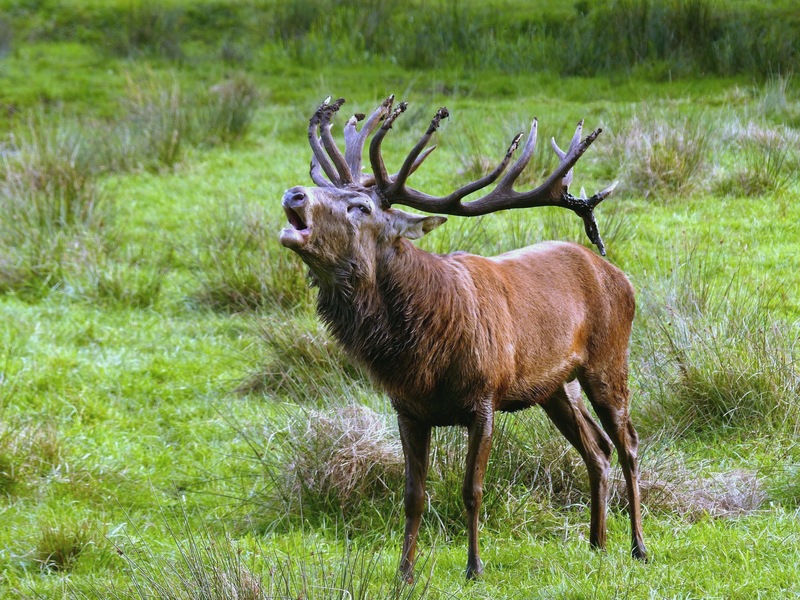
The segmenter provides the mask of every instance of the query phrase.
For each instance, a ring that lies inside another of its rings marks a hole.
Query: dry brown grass
[[[289,427],[287,445],[290,455],[284,470],[290,486],[306,501],[316,499],[346,507],[365,499],[385,496],[401,488],[403,473],[403,460],[400,442],[390,430],[385,417],[364,406],[354,404],[348,406],[304,413],[303,418],[294,420]]]
[[[767,500],[767,494],[763,483],[754,471],[742,469],[698,475],[700,471],[705,471],[705,465],[694,463],[681,454],[659,448],[657,441],[654,446],[642,445],[645,456],[640,471],[640,488],[643,504],[648,511],[679,516],[692,521],[703,517],[722,518],[735,517],[749,514],[761,508]],[[610,505],[621,509],[627,507],[627,498],[624,479],[620,468],[613,468],[611,477]]]

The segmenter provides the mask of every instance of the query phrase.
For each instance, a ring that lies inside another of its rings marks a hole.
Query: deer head
[[[327,187],[309,188],[298,186],[285,191],[282,203],[289,225],[281,231],[280,240],[284,246],[297,252],[312,269],[314,276],[318,279],[329,274],[349,275],[350,270],[361,278],[371,278],[374,259],[379,245],[392,243],[400,238],[417,239],[446,221],[446,217],[414,215],[394,208],[383,208],[374,188],[360,188],[354,184],[341,188]]]

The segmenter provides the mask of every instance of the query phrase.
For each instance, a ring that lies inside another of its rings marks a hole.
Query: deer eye
[[[368,205],[360,203],[355,203],[348,206],[348,211],[358,210],[364,214],[371,214],[371,209]]]

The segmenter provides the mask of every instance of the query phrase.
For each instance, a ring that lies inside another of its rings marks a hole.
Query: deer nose
[[[295,208],[305,204],[308,197],[304,188],[298,186],[286,190],[283,196],[282,205],[289,208]]]

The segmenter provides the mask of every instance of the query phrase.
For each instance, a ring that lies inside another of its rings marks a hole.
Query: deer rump
[[[599,128],[581,140],[581,121],[566,153],[552,142],[561,163],[539,187],[520,193],[513,186],[533,154],[537,128],[535,119],[519,159],[509,167],[523,134],[515,137],[502,161],[491,173],[440,198],[407,187],[407,180],[434,148],[424,149],[448,111],[442,107],[396,174],[388,175],[381,153],[382,140],[406,105],[394,107],[391,96],[365,120],[360,132],[355,125],[365,117],[357,114],[345,125],[345,153],[340,152],[331,134],[331,120],[345,100],[323,103],[310,120],[308,134],[312,150],[311,177],[317,188],[297,186],[286,190],[282,202],[289,223],[281,233],[281,243],[301,256],[319,290],[317,311],[337,340],[388,393],[396,411],[405,460],[405,529],[400,565],[401,576],[411,582],[425,494],[432,426],[463,425],[469,433],[463,493],[467,514],[468,546],[467,577],[482,573],[478,541],[478,519],[496,411],[513,411],[538,404],[581,455],[588,469],[591,492],[590,545],[605,548],[608,481],[612,448],[616,448],[626,482],[631,523],[631,555],[645,560],[638,481],[638,437],[629,416],[628,347],[634,312],[634,292],[624,273],[585,247],[563,242],[548,242],[489,258],[458,252],[444,256],[427,253],[410,243],[446,222],[445,217],[415,215],[391,207],[398,203],[427,212],[472,216],[508,209],[550,205],[568,208],[582,218],[587,235],[603,255],[605,250],[592,210],[614,190],[616,183],[591,197],[569,194],[573,167],[600,132]],[[362,151],[368,136],[377,129],[368,149],[372,174],[362,173]],[[602,424],[602,430],[582,402],[582,387]],[[494,183],[494,187],[478,199],[464,200]]]

